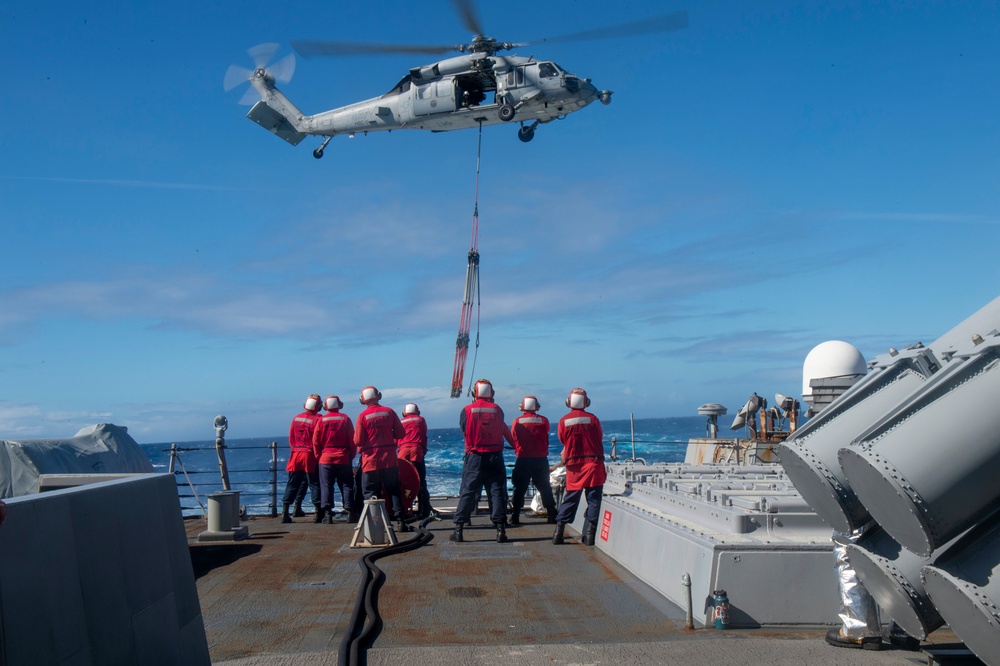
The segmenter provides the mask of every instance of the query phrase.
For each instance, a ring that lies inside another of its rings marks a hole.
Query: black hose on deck
[[[362,571],[362,579],[355,605],[346,631],[339,648],[338,657],[338,666],[362,666],[365,662],[365,652],[374,642],[383,625],[378,610],[378,592],[385,579],[385,575],[374,562],[383,557],[405,552],[424,546],[435,537],[425,526],[435,517],[429,517],[420,523],[415,537],[364,555],[359,561]]]

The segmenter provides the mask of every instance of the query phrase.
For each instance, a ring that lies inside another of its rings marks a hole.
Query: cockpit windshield
[[[401,79],[399,83],[382,96],[395,95],[400,94],[409,90],[411,85],[411,75],[407,74]]]
[[[559,69],[553,62],[540,62],[538,66],[539,76],[542,78],[551,78],[559,76]]]

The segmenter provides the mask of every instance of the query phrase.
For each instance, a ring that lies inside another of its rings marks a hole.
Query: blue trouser
[[[288,479],[283,497],[283,504],[289,505],[295,502],[301,503],[305,496],[307,487],[311,493],[311,497],[313,505],[319,505],[321,499],[320,492],[319,477],[318,473],[310,473],[303,471],[292,471],[288,473]]]
[[[581,498],[585,495],[587,503],[587,508],[585,514],[585,520],[590,523],[597,524],[603,492],[603,485],[599,486],[580,490],[568,491],[564,494],[556,519],[558,523],[570,523],[574,521]]]
[[[534,484],[541,496],[543,506],[550,512],[555,512],[556,508],[549,478],[549,467],[547,457],[518,457],[515,462],[511,477],[513,489],[512,508],[517,513],[524,507],[525,495],[529,482]]]
[[[426,466],[424,461],[412,462],[420,478],[420,485],[418,493],[419,512],[418,514],[420,518],[425,518],[429,516],[431,511],[430,500],[430,496],[427,484],[426,475]]]
[[[464,457],[459,504],[453,522],[459,526],[470,522],[472,512],[485,485],[490,499],[491,520],[496,525],[506,525],[506,471],[502,451],[483,453],[468,452]]]
[[[353,513],[356,509],[353,502],[354,486],[354,472],[351,464],[319,464],[321,499],[321,507],[327,510],[331,510],[334,504],[335,486],[340,488],[344,510]]]
[[[362,472],[362,489],[365,500],[381,497],[383,487],[390,500],[394,520],[403,520],[404,516],[402,501],[402,491],[399,479],[398,468],[394,466],[387,468]]]

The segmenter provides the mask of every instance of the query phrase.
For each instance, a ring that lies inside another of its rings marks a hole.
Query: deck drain
[[[476,598],[485,596],[486,592],[483,588],[477,587],[456,587],[447,589],[447,596],[465,598]]]
[[[293,583],[288,586],[292,589],[311,589],[332,586],[334,584],[330,581],[313,581],[311,582],[301,582]]]

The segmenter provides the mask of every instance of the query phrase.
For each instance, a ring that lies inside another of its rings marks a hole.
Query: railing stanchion
[[[271,450],[271,463],[270,467],[271,475],[271,496],[270,515],[273,519],[277,517],[277,461],[277,442],[272,442],[269,447]]]

